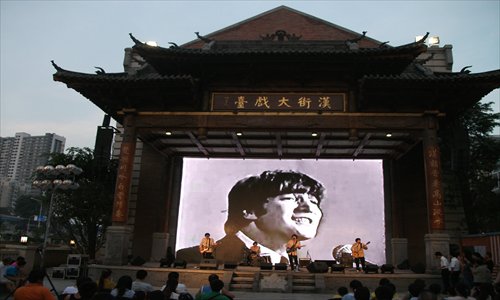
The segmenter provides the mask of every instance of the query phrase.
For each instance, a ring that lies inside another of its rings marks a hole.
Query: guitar
[[[360,252],[362,252],[362,249],[368,250],[367,245],[371,244],[369,240],[366,244],[362,244],[354,249],[355,246],[357,246],[357,244],[355,244],[351,247],[352,255],[353,258],[359,258],[360,256]]]
[[[306,245],[302,245],[299,247],[294,247],[286,248],[286,252],[289,253],[296,251],[298,249],[302,249],[300,248],[306,247]]]
[[[203,249],[200,245],[200,253],[202,254],[208,252],[213,252],[214,249],[221,244],[223,243],[219,241],[212,244],[208,247],[207,246],[203,246]]]

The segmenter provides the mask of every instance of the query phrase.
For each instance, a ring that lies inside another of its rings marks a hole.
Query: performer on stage
[[[248,264],[254,266],[259,266],[262,262],[261,255],[260,257],[261,251],[260,246],[258,246],[258,244],[255,240],[253,244],[250,248],[250,253],[248,257]]]
[[[212,259],[214,258],[213,254],[216,243],[213,238],[210,238],[210,233],[205,233],[205,235],[202,239],[199,246],[200,253],[201,253],[203,258],[208,259]]]
[[[367,245],[371,242],[369,242],[365,244],[362,243],[360,238],[356,238],[354,243],[351,248],[352,255],[354,259],[356,265],[356,269],[359,273],[360,271],[360,263],[362,267],[362,270],[365,270],[365,263],[364,250],[368,249]]]
[[[286,250],[288,254],[291,270],[295,271],[299,271],[299,266],[298,261],[297,250],[301,248],[301,244],[299,240],[297,239],[297,235],[293,234],[291,238],[287,243],[286,246]]]

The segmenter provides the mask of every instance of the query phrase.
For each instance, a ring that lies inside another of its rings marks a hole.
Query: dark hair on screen
[[[325,195],[325,188],[321,183],[307,175],[297,171],[274,170],[276,171],[266,171],[256,176],[247,177],[238,181],[233,187],[228,195],[228,218],[225,224],[225,232],[228,234],[236,232],[250,223],[250,221],[244,218],[242,213],[243,209],[252,212],[259,216],[265,213],[264,205],[268,198],[290,193],[307,193],[315,197],[318,201],[318,208]]]

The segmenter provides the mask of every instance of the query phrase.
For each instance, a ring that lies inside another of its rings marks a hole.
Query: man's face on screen
[[[258,228],[270,236],[275,235],[289,238],[291,235],[296,234],[300,240],[313,238],[316,234],[322,216],[322,212],[319,206],[319,201],[312,195],[305,193],[290,193],[279,195],[275,197],[269,197],[264,205],[265,213],[259,216],[255,223]]]

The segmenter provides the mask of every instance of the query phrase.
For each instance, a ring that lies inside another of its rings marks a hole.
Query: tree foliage
[[[111,161],[105,164],[98,164],[94,158],[93,151],[88,148],[70,148],[64,153],[52,154],[48,162],[53,165],[62,165],[73,164],[83,169],[83,173],[74,178],[80,185],[78,189],[69,191],[61,191],[57,190],[54,195],[54,212],[52,216],[52,226],[60,237],[66,240],[72,239],[76,241],[76,246],[80,252],[88,254],[91,259],[95,258],[96,251],[101,248],[104,243],[106,229],[111,223],[111,217],[117,165],[116,161]]]
[[[500,160],[500,141],[489,136],[494,128],[499,125],[500,113],[492,113],[492,103],[476,103],[473,107],[451,122],[441,135],[443,139],[443,168],[449,168],[457,175],[468,228],[470,233],[500,231],[500,196],[492,191],[496,184],[496,179],[491,176]]]

